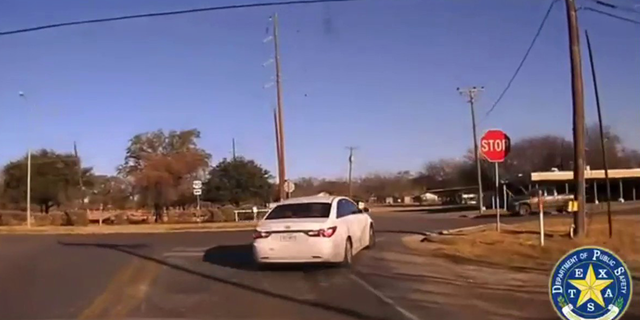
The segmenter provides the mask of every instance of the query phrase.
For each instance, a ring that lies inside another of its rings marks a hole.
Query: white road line
[[[351,273],[350,277],[354,280],[360,284],[365,288],[377,296],[385,302],[393,307],[398,311],[404,315],[407,319],[414,320],[419,320],[419,318],[400,306],[380,292],[372,287],[362,279]]]

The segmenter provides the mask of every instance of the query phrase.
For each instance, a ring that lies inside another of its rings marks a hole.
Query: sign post
[[[481,153],[487,161],[495,163],[495,175],[496,189],[495,191],[496,203],[499,203],[500,186],[499,181],[499,168],[498,163],[503,161],[509,153],[511,144],[509,136],[501,130],[496,129],[492,129],[485,132],[481,139]],[[498,204],[496,207],[496,230],[500,233],[500,210]]]
[[[198,180],[194,180],[192,184],[193,192],[193,193],[196,197],[197,203],[197,210],[200,211],[200,196],[202,193],[202,181]]]
[[[544,220],[543,213],[544,215],[543,200],[542,191],[538,189],[538,203],[539,219],[540,239],[540,245],[544,247]]]
[[[291,194],[295,189],[295,185],[292,181],[288,180],[286,180],[284,184],[284,190],[287,194],[287,198],[290,198]]]
[[[499,171],[498,162],[495,162],[495,179],[496,185],[495,183],[496,189],[495,197],[496,201],[496,205],[495,207],[497,216],[499,217],[500,215],[500,201],[499,194],[500,196],[499,179]],[[498,232],[499,230],[499,222],[498,224]]]

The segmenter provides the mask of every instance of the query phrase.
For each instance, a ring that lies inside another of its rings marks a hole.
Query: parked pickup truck
[[[562,212],[566,210],[569,201],[573,200],[573,195],[569,194],[558,194],[556,188],[540,188],[528,191],[525,195],[512,197],[509,203],[508,209],[513,214],[525,216],[533,212],[538,212],[538,191],[542,191],[543,210],[546,212]]]

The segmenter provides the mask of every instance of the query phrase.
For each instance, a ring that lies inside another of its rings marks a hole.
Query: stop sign
[[[500,130],[496,129],[492,129],[487,131],[482,137],[480,142],[481,144],[481,153],[488,161],[493,162],[502,162],[510,152],[510,139],[507,134]]]

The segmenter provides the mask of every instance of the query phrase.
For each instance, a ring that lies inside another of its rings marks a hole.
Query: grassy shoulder
[[[503,225],[502,232],[499,233],[491,228],[478,229],[451,235],[430,235],[418,241],[413,238],[406,238],[404,243],[409,247],[423,253],[443,257],[457,262],[485,264],[515,269],[535,270],[547,272],[552,269],[556,262],[571,249],[587,245],[593,245],[610,249],[624,260],[634,274],[640,271],[640,216],[614,216],[613,223],[614,231],[612,239],[608,235],[608,227],[606,215],[594,215],[588,222],[588,235],[582,239],[571,239],[569,233],[572,222],[572,217],[556,217],[545,220],[545,247],[540,246],[538,221],[534,221],[512,225]]]
[[[0,234],[99,234],[122,233],[158,233],[181,232],[201,232],[222,231],[251,230],[255,228],[256,222],[230,222],[208,223],[162,224],[163,223],[153,224],[115,225],[66,226],[36,226],[29,228],[25,226],[0,226]]]

